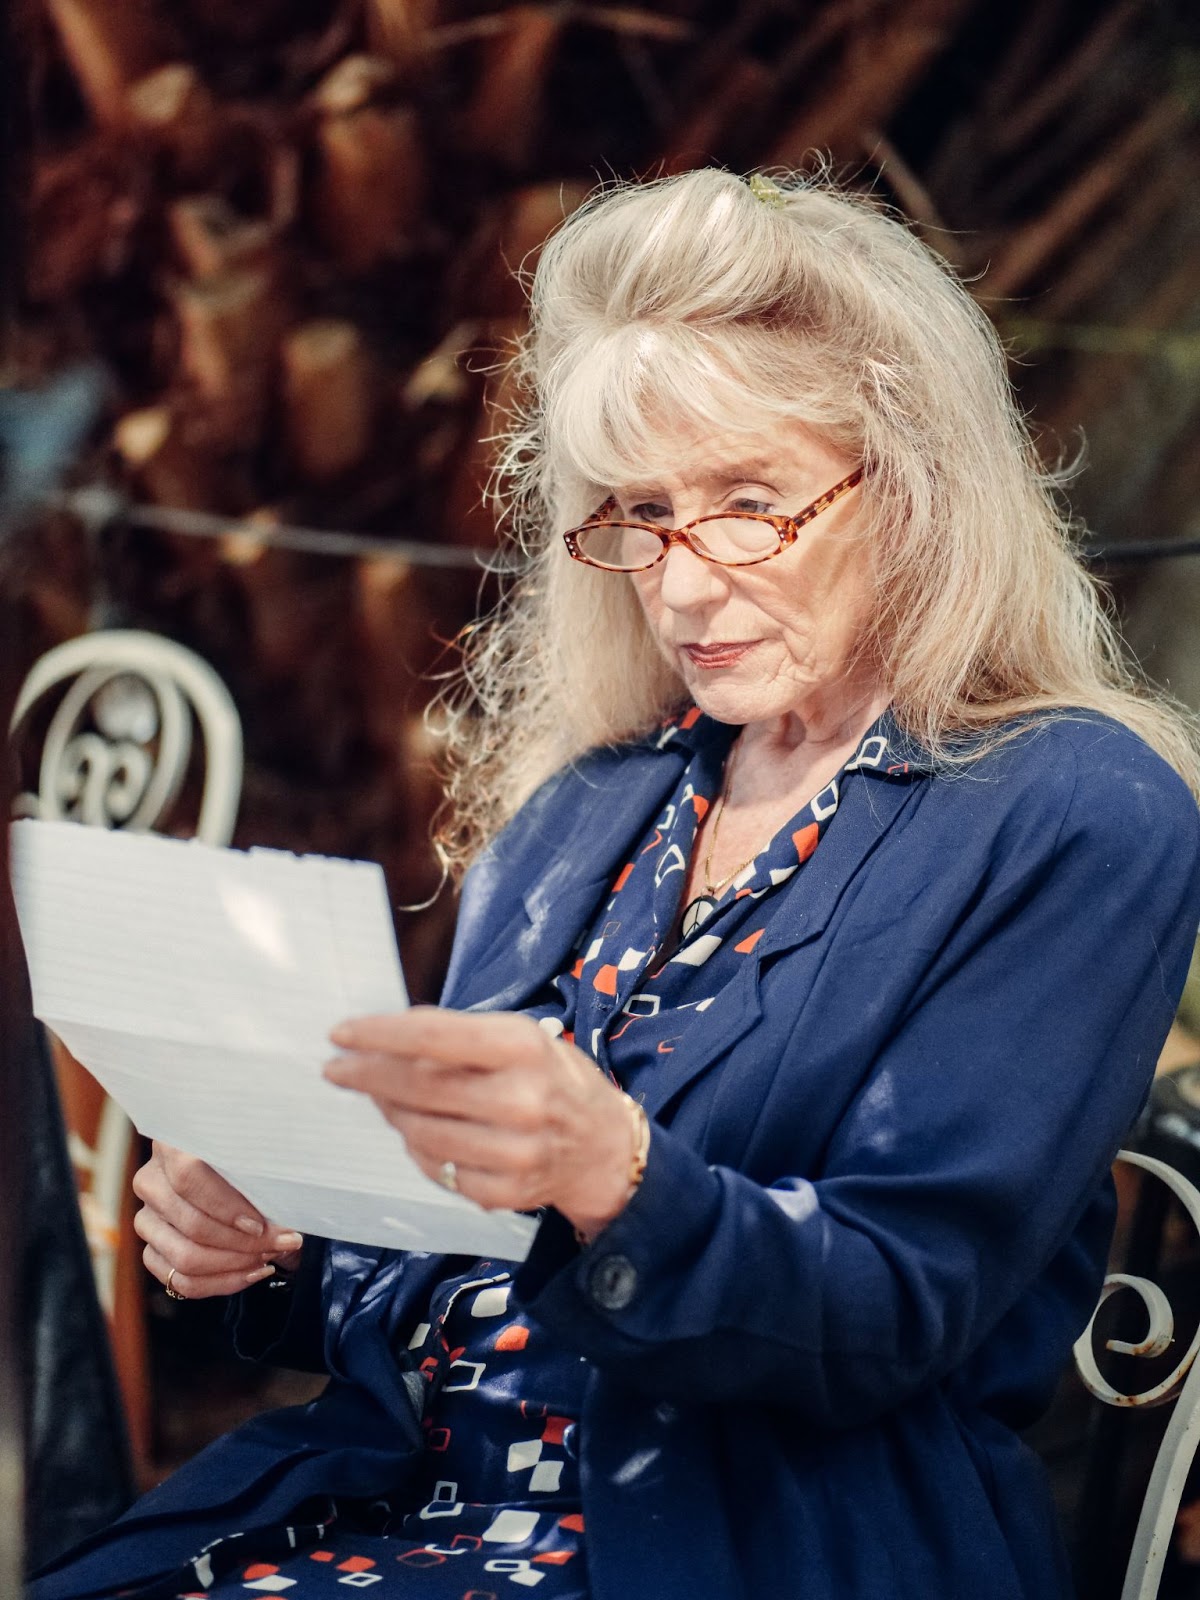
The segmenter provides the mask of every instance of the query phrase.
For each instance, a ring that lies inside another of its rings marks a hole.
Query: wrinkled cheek
[[[769,639],[777,640],[784,650],[798,658],[808,659],[823,633],[822,601],[811,593],[781,593],[768,591],[758,595],[748,595],[761,625],[756,629]]]
[[[782,638],[786,666],[807,678],[823,675],[823,671],[828,664],[828,653],[824,646],[821,629],[811,624],[804,626],[794,625],[784,631]]]
[[[796,660],[824,673],[837,670],[852,658],[866,627],[870,608],[857,568],[852,566],[837,579],[823,573],[824,582],[814,582],[804,604],[790,610],[788,616],[779,618],[789,649]]]

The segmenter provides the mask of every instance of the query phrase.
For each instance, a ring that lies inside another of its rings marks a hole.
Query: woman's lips
[[[700,668],[711,669],[732,666],[761,641],[756,640],[720,642],[708,645],[688,644],[681,646],[682,651]]]

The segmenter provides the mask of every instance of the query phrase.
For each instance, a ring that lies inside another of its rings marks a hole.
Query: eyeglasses
[[[704,516],[674,530],[652,524],[612,520],[611,513],[617,509],[617,500],[611,496],[586,522],[562,535],[568,551],[573,559],[606,571],[631,572],[648,569],[665,558],[672,544],[681,543],[700,558],[723,566],[740,567],[763,563],[795,542],[801,529],[861,482],[865,470],[860,467],[801,510],[789,516],[730,511]]]

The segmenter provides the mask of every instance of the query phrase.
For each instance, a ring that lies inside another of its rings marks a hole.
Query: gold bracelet
[[[635,1148],[631,1164],[629,1179],[630,1187],[636,1189],[642,1181],[646,1167],[651,1140],[651,1132],[649,1120],[642,1104],[622,1091],[633,1115],[635,1134]]]
[[[634,1127],[634,1150],[632,1155],[628,1183],[631,1191],[635,1191],[643,1179],[647,1163],[651,1140],[651,1129],[649,1120],[642,1104],[623,1091],[622,1096],[630,1109]],[[575,1241],[582,1246],[590,1245],[592,1237],[579,1228],[574,1228]],[[625,1202],[632,1197],[632,1192]]]

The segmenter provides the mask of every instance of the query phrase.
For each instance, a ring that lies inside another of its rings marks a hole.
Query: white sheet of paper
[[[249,852],[58,822],[25,820],[11,826],[12,887],[30,971],[35,1013],[117,1101],[142,1133],[178,1146],[210,1163],[277,1224],[300,1231],[365,1244],[524,1259],[537,1223],[514,1212],[489,1212],[428,1180],[369,1098],[326,1083],[320,1066],[335,1053],[328,1031],[346,1017],[399,1010],[408,1004],[382,874],[377,865],[255,849]]]

